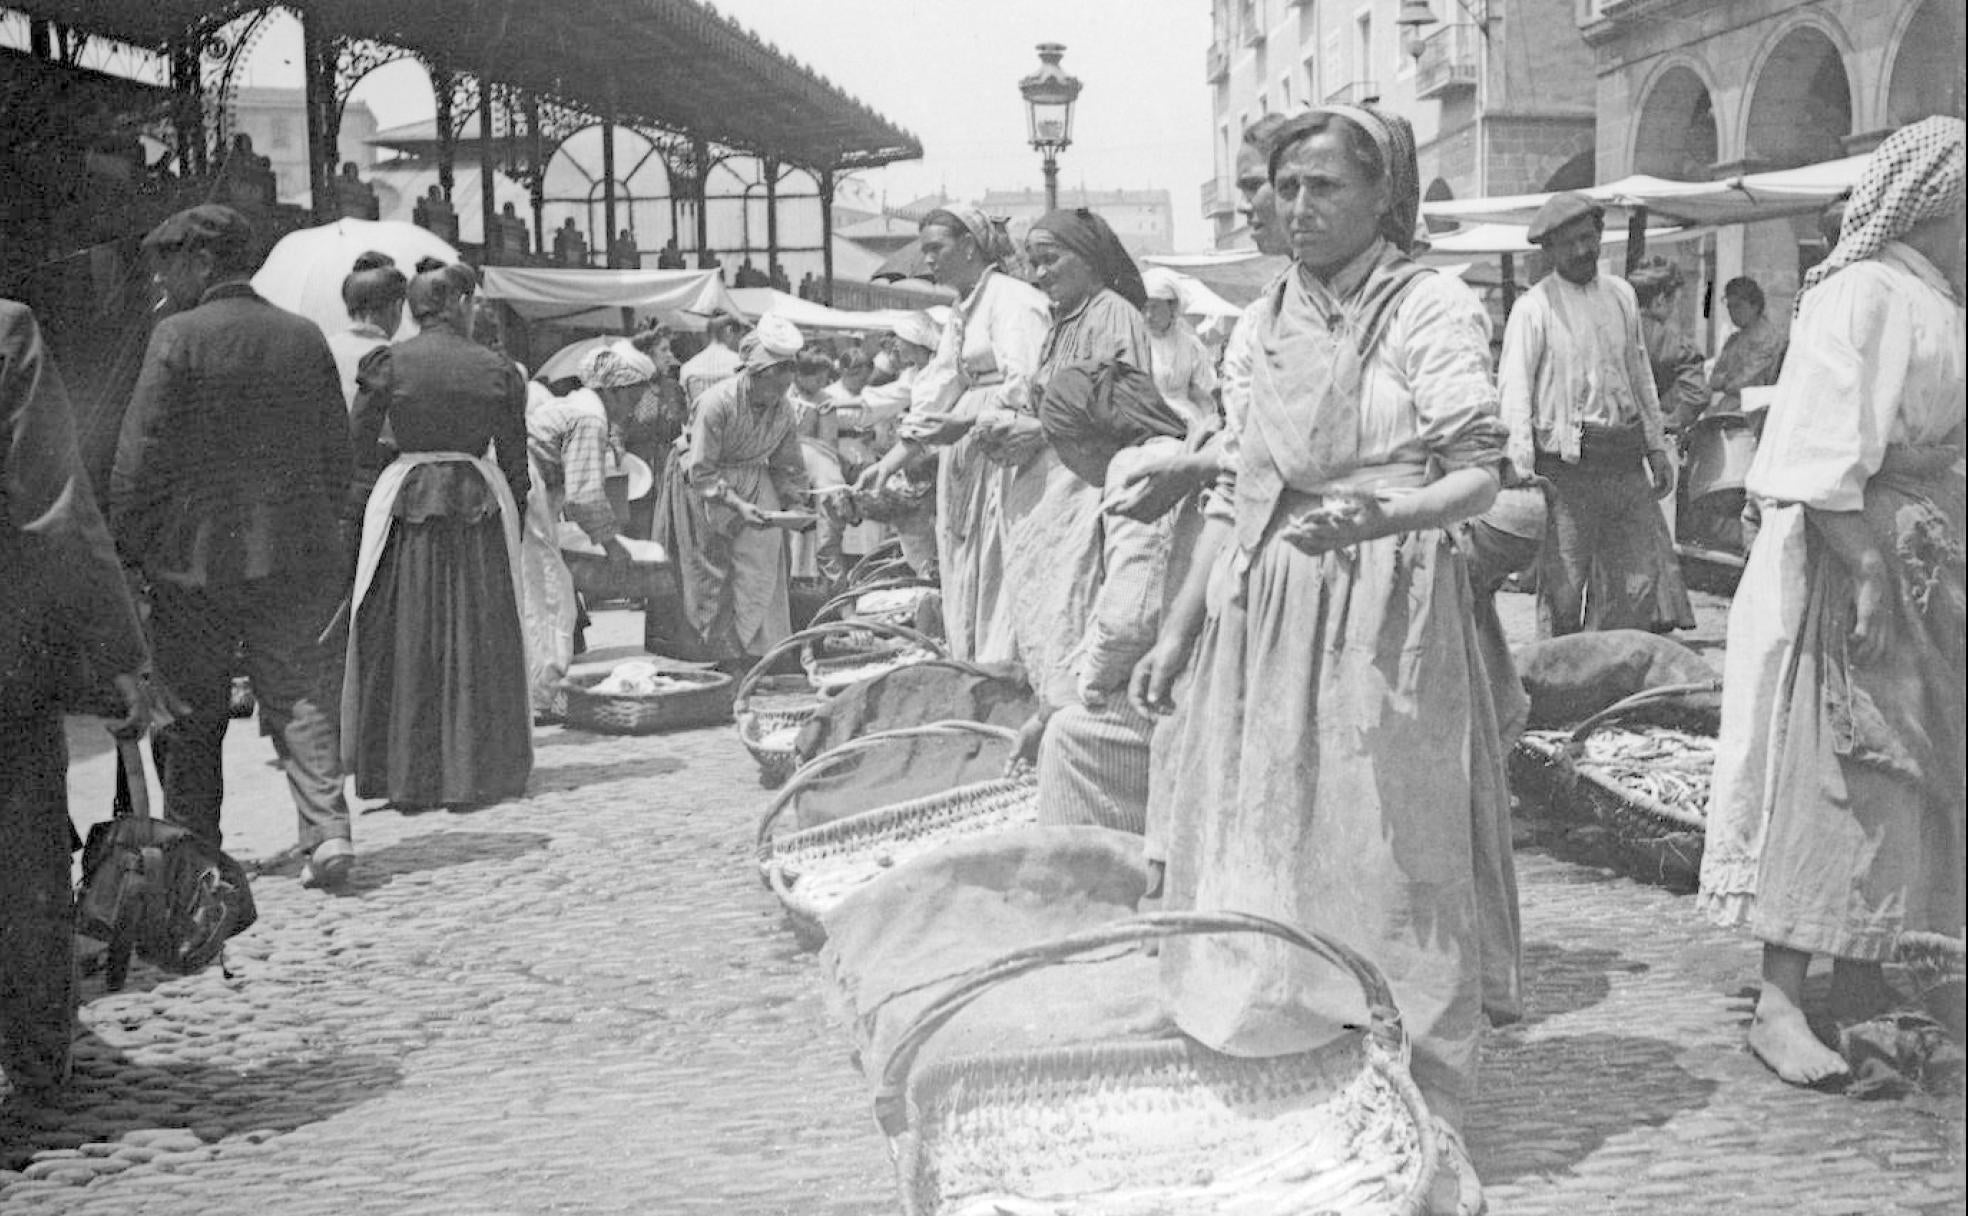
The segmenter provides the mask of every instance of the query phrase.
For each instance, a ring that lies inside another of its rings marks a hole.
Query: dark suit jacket
[[[81,465],[69,402],[57,369],[47,356],[33,312],[16,302],[0,300],[0,718],[49,712],[64,702],[79,703],[85,671],[97,682],[139,669],[146,657],[145,642],[112,543]]]
[[[264,301],[242,281],[214,286],[195,308],[162,321],[154,331],[122,429],[109,493],[112,528],[125,559],[141,565],[151,579],[197,586],[213,586],[341,567],[337,511],[352,472],[347,413],[333,356],[315,324]]]

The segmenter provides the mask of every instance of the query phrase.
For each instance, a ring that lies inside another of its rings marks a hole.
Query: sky
[[[1198,250],[1211,245],[1199,205],[1199,187],[1212,173],[1210,91],[1203,74],[1210,31],[1209,0],[722,0],[716,7],[920,139],[925,158],[857,175],[876,197],[896,206],[936,190],[971,198],[991,189],[1040,188],[1040,158],[1025,141],[1025,113],[1016,82],[1039,66],[1035,45],[1052,40],[1067,46],[1062,66],[1085,85],[1075,112],[1074,144],[1059,157],[1063,188],[1169,190],[1178,249]],[[420,71],[399,64],[374,73],[356,92],[385,127],[430,118],[435,110]],[[254,84],[298,85],[298,26],[269,33],[247,69]]]

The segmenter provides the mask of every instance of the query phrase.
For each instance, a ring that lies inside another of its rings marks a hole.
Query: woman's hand
[[[1184,452],[1159,457],[1134,469],[1107,503],[1106,511],[1143,523],[1153,522],[1166,514],[1190,494],[1208,484],[1214,473],[1214,459],[1203,453]]]
[[[1328,552],[1390,534],[1398,528],[1379,500],[1371,495],[1328,496],[1318,507],[1290,515],[1274,534],[1277,538],[1311,554]]]
[[[1019,728],[1010,754],[1007,760],[1006,773],[1010,775],[1036,766],[1047,723],[1050,715],[1042,710],[1028,718]]]
[[[755,504],[739,497],[728,496],[725,503],[732,509],[744,526],[758,528],[770,526],[764,511]]]
[[[1663,500],[1673,493],[1675,486],[1675,480],[1673,468],[1665,451],[1648,451],[1645,458],[1653,494],[1656,500]]]
[[[1130,678],[1129,693],[1131,703],[1138,712],[1149,717],[1165,716],[1173,711],[1172,689],[1189,662],[1192,638],[1182,635],[1171,636],[1165,631],[1150,650],[1136,665]]]
[[[976,420],[973,416],[934,411],[919,411],[906,416],[899,425],[898,432],[911,442],[930,445],[944,445],[955,443],[970,431]]]
[[[993,410],[987,412],[980,421],[978,428],[981,442],[990,458],[997,463],[1014,467],[1022,466],[1036,456],[1046,443],[1043,428],[1037,418],[1007,410]]]
[[[1855,662],[1865,665],[1875,664],[1889,653],[1892,640],[1893,615],[1891,609],[1891,591],[1884,568],[1868,570],[1856,578],[1854,585],[1854,616],[1849,642],[1849,655]]]

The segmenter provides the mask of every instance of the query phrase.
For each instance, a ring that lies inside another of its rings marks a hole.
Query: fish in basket
[[[959,976],[911,1023],[883,1064],[875,1111],[895,1158],[902,1210],[909,1216],[1420,1216],[1441,1154],[1441,1133],[1407,1070],[1408,1046],[1387,980],[1368,959],[1328,938],[1254,915],[1223,913],[1147,913],[1011,953]],[[1337,966],[1362,986],[1370,1013],[1367,1026],[1312,1051],[1267,1058],[1226,1057],[1180,1035],[958,1057],[915,1066],[918,1055],[943,1026],[984,993],[1033,971],[1097,955],[1127,943],[1198,933],[1259,933],[1284,940]]]
[[[792,789],[777,798],[760,823],[756,856],[764,883],[780,901],[801,943],[815,948],[825,940],[824,916],[852,891],[876,879],[895,866],[950,842],[1038,822],[1037,783],[1030,772],[970,783],[780,836],[771,833],[777,818],[791,801]]]
[[[1514,746],[1509,765],[1512,788],[1522,800],[1560,818],[1582,820],[1606,833],[1613,853],[1639,877],[1681,890],[1693,890],[1698,883],[1706,826],[1706,812],[1717,739],[1685,728],[1623,719],[1662,706],[1685,694],[1712,692],[1712,683],[1656,688],[1622,700],[1569,731],[1527,731]]]
[[[911,663],[947,656],[942,644],[913,630],[880,623],[830,621],[808,627],[781,640],[765,653],[738,684],[733,703],[733,718],[740,740],[759,765],[761,784],[775,789],[791,776],[797,764],[796,745],[801,725],[817,710],[823,697],[860,680]],[[828,642],[845,637],[856,638],[871,633],[884,639],[885,649],[876,656],[851,647],[843,654],[827,649]],[[806,674],[804,684],[776,679],[773,673],[782,658],[797,651]]]
[[[660,670],[653,664],[631,661],[605,673],[579,673],[565,678],[560,686],[567,698],[566,726],[571,729],[608,734],[639,735],[707,726],[730,720],[734,683],[730,676],[716,671]]]

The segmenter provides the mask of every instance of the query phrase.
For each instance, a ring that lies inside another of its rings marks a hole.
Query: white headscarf
[[[1180,276],[1168,268],[1152,265],[1141,272],[1147,300],[1167,300],[1176,304],[1178,313],[1182,311],[1184,300]]]
[[[783,317],[769,313],[759,318],[757,325],[740,343],[739,353],[749,371],[763,371],[792,361],[804,346],[804,340],[795,324]]]
[[[631,386],[649,381],[657,374],[653,361],[626,342],[614,342],[597,347],[582,358],[578,374],[583,387],[596,390]]]

